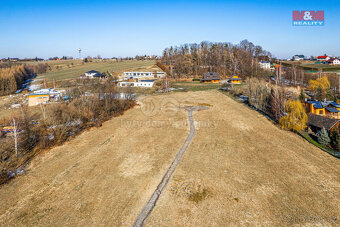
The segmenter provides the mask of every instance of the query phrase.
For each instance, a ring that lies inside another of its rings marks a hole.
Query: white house
[[[140,80],[142,81],[134,82],[119,82],[119,86],[122,87],[129,87],[127,86],[134,87],[147,87],[145,88],[153,87],[154,84],[154,80]]]
[[[85,77],[90,78],[88,79],[97,78],[105,78],[106,76],[97,71],[93,70],[91,70],[85,73]]]
[[[154,79],[164,78],[165,76],[165,72],[160,72],[156,71],[158,72],[124,72],[124,73],[123,79],[127,80],[130,79],[134,79],[151,78],[156,78]]]
[[[259,63],[261,68],[266,69],[270,69],[270,62],[268,61],[260,61]]]
[[[304,60],[305,56],[303,55],[294,55],[292,58],[293,61],[297,61]]]

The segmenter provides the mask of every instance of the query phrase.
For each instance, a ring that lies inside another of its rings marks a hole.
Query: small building
[[[270,69],[271,67],[271,63],[268,61],[260,61],[259,64],[261,68],[266,69]]]
[[[323,128],[330,132],[334,130],[339,130],[339,126],[340,120],[338,119],[322,116],[310,113],[308,113],[308,122],[307,124],[310,129],[314,132],[316,133]]]
[[[321,56],[318,56],[317,59],[319,61],[327,61],[331,58],[329,56],[325,55]]]
[[[124,80],[135,79],[158,79],[163,78],[167,75],[166,74],[165,72],[158,72],[160,71],[153,72],[149,71],[151,72],[124,72],[123,78]]]
[[[340,60],[335,58],[332,58],[327,61],[329,64],[336,65],[340,65]]]
[[[203,83],[219,83],[220,80],[219,73],[215,72],[217,73],[208,72],[206,73],[204,73],[203,77],[200,82]]]
[[[228,83],[233,84],[241,84],[241,81],[242,79],[235,75],[231,76],[228,80]]]
[[[155,80],[141,80],[137,82],[131,82],[127,81],[123,82],[119,82],[119,86],[122,87],[142,87],[149,88],[153,87],[154,83]]]
[[[50,99],[50,95],[48,94],[29,94],[28,97],[28,106],[34,106],[42,104],[47,104]]]
[[[293,61],[300,61],[305,59],[305,56],[303,55],[294,55],[292,58]]]
[[[97,71],[93,70],[91,70],[85,73],[85,77],[90,78],[88,79],[97,78],[106,78],[106,76]]]

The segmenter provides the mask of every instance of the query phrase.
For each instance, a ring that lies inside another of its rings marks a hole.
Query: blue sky
[[[269,51],[277,57],[283,58],[290,57],[295,54],[317,55],[326,53],[332,55],[340,55],[340,26],[339,22],[340,12],[340,1],[249,1],[245,0],[240,2],[234,1],[148,1],[144,0],[136,1],[84,1],[67,0],[50,1],[45,0],[35,1],[26,0],[22,1],[9,0],[1,2],[0,11],[0,57],[33,57],[70,56],[77,57],[77,50],[80,46],[83,50],[83,56],[95,56],[99,54],[103,57],[133,56],[144,54],[161,54],[163,49],[170,46],[204,41],[237,43],[243,39],[247,39]],[[325,10],[325,27],[292,27],[292,10]]]

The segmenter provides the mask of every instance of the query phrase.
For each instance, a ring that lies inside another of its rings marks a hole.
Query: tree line
[[[23,83],[28,79],[32,77],[35,73],[45,73],[48,69],[49,68],[48,64],[42,64],[26,65],[20,64],[2,63],[4,64],[0,64],[0,96],[7,95],[13,93],[22,87]]]
[[[204,41],[199,44],[184,44],[184,45],[167,48],[164,51],[160,62],[168,67],[166,72],[174,78],[182,78],[190,76],[200,76],[205,72],[211,71],[214,72],[218,72],[222,77],[226,76],[228,77],[235,74],[245,77],[250,77],[263,75],[269,72],[260,68],[258,62],[262,60],[269,60],[271,57],[271,53],[265,50],[260,46],[246,40],[244,40],[235,45],[227,42],[216,42],[218,43]]]

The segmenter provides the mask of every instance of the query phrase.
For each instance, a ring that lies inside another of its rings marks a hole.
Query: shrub
[[[317,139],[318,143],[320,143],[322,145],[327,146],[331,141],[329,137],[328,133],[325,128],[323,128],[319,131],[318,131],[317,135]]]

